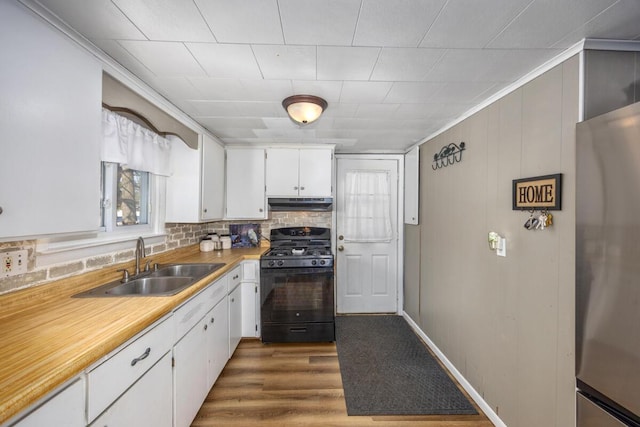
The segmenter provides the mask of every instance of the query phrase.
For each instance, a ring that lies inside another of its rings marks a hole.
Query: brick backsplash
[[[222,221],[197,224],[169,223],[165,224],[166,236],[164,242],[147,246],[147,255],[155,254],[199,243],[202,238],[209,233],[215,232],[220,235],[229,234],[229,224],[259,223],[261,227],[261,233],[268,238],[271,229],[292,226],[332,227],[332,212],[273,212],[268,220]],[[36,240],[24,240],[19,241],[0,243],[0,251],[9,251],[23,249],[28,250],[28,264],[27,273],[20,275],[4,278],[0,278],[0,294],[23,288],[46,283],[65,277],[74,275],[105,267],[110,265],[128,261],[134,258],[135,253],[132,249],[80,259],[72,260],[65,263],[36,269]]]

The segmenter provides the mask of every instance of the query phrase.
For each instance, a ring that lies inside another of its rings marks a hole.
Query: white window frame
[[[154,215],[155,197],[157,192],[153,191],[154,185],[156,180],[153,174],[147,173],[145,181],[146,185],[140,188],[142,192],[141,199],[141,211],[145,211],[144,218],[144,223],[135,225],[117,226],[117,207],[116,203],[117,197],[117,174],[118,163],[102,162],[101,166],[103,175],[102,177],[101,212],[104,223],[100,230],[105,233],[124,234],[135,233],[133,234],[147,233],[154,230]]]
[[[85,258],[102,255],[134,248],[137,237],[143,237],[147,246],[164,243],[166,238],[165,223],[166,195],[166,177],[149,174],[149,211],[148,224],[144,224],[115,227],[110,232],[106,227],[102,227],[94,232],[78,234],[67,234],[44,237],[36,241],[36,267],[44,267]],[[101,217],[104,195],[101,194],[101,199],[96,201],[97,210],[96,215]],[[113,190],[117,176],[117,168],[113,167],[115,176],[110,185],[109,191]]]

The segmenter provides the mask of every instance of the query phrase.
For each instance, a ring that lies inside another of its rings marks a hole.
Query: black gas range
[[[335,341],[334,317],[334,292],[333,255],[331,251],[331,232],[330,228],[312,227],[288,227],[277,229],[272,229],[270,235],[271,249],[261,257],[261,334],[263,342],[290,342]]]

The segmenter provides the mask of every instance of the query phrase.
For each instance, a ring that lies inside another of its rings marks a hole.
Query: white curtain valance
[[[391,193],[389,173],[384,171],[354,170],[346,172],[345,181],[345,200],[344,237],[345,241],[360,242],[388,242],[392,240],[391,211],[390,197]]]
[[[102,113],[103,135],[101,147],[101,161],[120,163],[130,169],[149,172],[157,175],[170,176],[170,162],[171,142],[165,138],[122,116],[103,108]]]

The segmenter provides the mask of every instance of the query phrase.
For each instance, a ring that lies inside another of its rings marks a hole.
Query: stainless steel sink
[[[152,272],[148,277],[165,277],[169,276],[188,277],[201,277],[208,274],[226,265],[222,263],[206,264],[200,264],[194,263],[192,264],[173,264],[162,266],[157,270]]]
[[[224,266],[224,263],[215,263],[211,264],[172,264],[163,266],[152,272],[148,273],[144,273],[139,277],[132,278],[125,282],[119,280],[113,281],[81,293],[72,296],[75,297],[112,297],[135,296],[167,296],[174,295],[187,288],[209,274]]]

